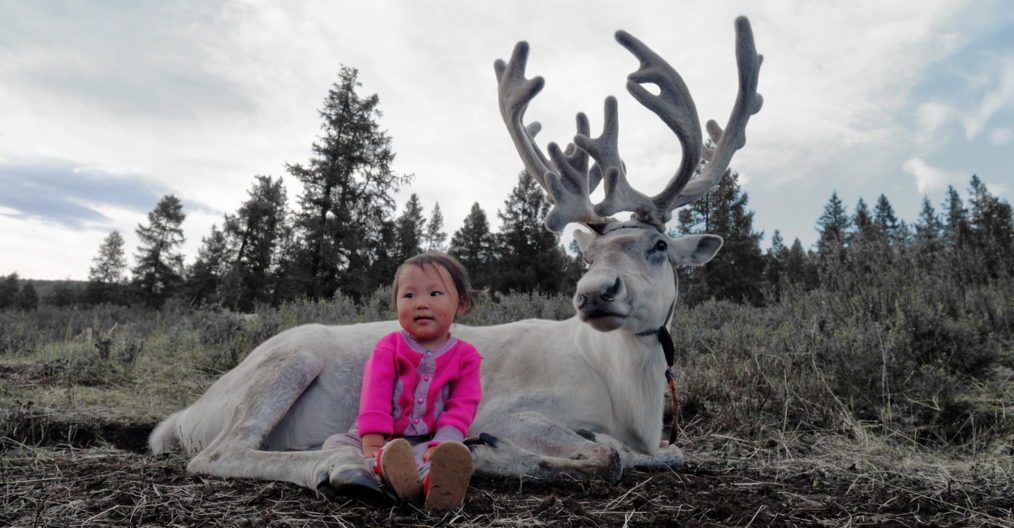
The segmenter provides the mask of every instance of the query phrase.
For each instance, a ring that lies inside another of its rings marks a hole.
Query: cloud
[[[5,5],[5,18],[18,21],[19,31],[0,33],[0,55],[5,84],[60,99],[62,105],[90,107],[111,112],[179,119],[206,113],[246,111],[253,109],[237,84],[205,68],[200,36],[206,29],[214,9],[182,5],[115,5],[96,3],[84,9],[68,7],[56,9],[48,5]]]
[[[916,142],[920,145],[926,145],[931,143],[943,141],[945,139],[940,137],[940,130],[950,121],[954,118],[954,111],[948,106],[939,102],[929,102],[919,105],[917,112],[917,121],[918,127],[916,131]]]
[[[1014,131],[1009,128],[995,128],[990,130],[988,137],[990,143],[996,146],[1008,144],[1014,141]]]
[[[947,126],[955,124],[963,130],[966,142],[974,142],[985,132],[990,143],[997,144],[996,136],[1002,142],[1005,134],[1002,130],[994,132],[990,125],[1000,119],[1003,114],[1014,109],[1014,59],[989,53],[971,58],[961,57],[952,63],[946,75],[928,77],[927,82],[935,85],[934,89],[943,91],[935,100],[919,104],[916,111],[918,128],[915,142],[921,146],[944,143],[948,139]]]
[[[0,186],[4,191],[0,196],[0,215],[23,219],[33,219],[77,230],[89,227],[112,225],[112,220],[102,211],[103,207],[118,207],[141,211],[153,208],[164,189],[135,177],[111,174],[100,171],[74,167],[70,164],[59,162],[30,164],[0,164]]]
[[[989,71],[983,74],[988,76],[988,87],[984,89],[976,107],[962,118],[967,140],[971,141],[984,131],[997,114],[1006,109],[1014,109],[1014,59],[1007,58],[1003,60],[988,61]]]
[[[902,168],[915,178],[917,188],[920,193],[926,193],[933,190],[941,188],[947,185],[960,180],[961,176],[946,171],[929,165],[923,160],[919,158],[911,158],[903,163]]]
[[[904,160],[931,187],[939,179],[923,159],[942,164],[936,138],[962,137],[962,115],[981,116],[981,133],[996,141],[1009,141],[1010,123],[1001,121],[1003,92],[999,85],[987,85],[973,97],[938,98],[936,107],[917,92],[927,71],[985,33],[975,13],[1005,18],[1002,1],[977,5],[959,1],[812,3],[705,2],[701,0],[618,3],[592,0],[476,2],[368,2],[219,0],[199,3],[8,3],[0,40],[0,170],[12,170],[3,160],[74,160],[54,168],[31,161],[35,192],[0,172],[0,219],[29,218],[70,226],[110,225],[129,233],[138,220],[123,211],[147,212],[166,191],[179,195],[188,209],[187,239],[197,245],[211,223],[240,205],[255,174],[280,175],[287,163],[305,163],[321,130],[318,110],[341,63],[359,68],[363,94],[379,94],[382,126],[393,137],[396,173],[416,173],[415,182],[396,197],[401,204],[414,191],[428,210],[440,202],[448,232],[455,230],[476,201],[494,223],[521,167],[497,110],[492,60],[506,58],[517,39],[531,42],[530,75],[546,76],[546,88],[529,107],[529,117],[545,125],[539,141],[567,142],[573,134],[573,114],[585,110],[598,133],[603,98],[611,93],[620,99],[620,147],[634,185],[649,193],[660,187],[678,164],[679,147],[667,127],[627,95],[623,83],[637,62],[612,40],[612,31],[620,27],[643,39],[680,72],[692,92],[702,119],[714,118],[723,124],[737,94],[732,22],[737,13],[750,16],[763,62],[759,89],[766,107],[749,121],[747,147],[736,154],[732,167],[742,172],[757,211],[783,208],[784,187],[765,203],[761,189],[794,180],[793,201],[806,202],[805,192],[826,195],[844,181],[882,185]],[[288,195],[293,203],[301,189],[287,176]],[[903,117],[914,105],[919,129]],[[796,231],[813,232],[808,215]],[[103,202],[122,204],[120,215]],[[26,234],[39,222],[23,221]]]

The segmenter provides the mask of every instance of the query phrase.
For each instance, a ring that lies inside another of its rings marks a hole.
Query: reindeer
[[[682,144],[682,161],[662,192],[650,198],[629,186],[617,147],[618,122],[615,97],[606,98],[603,133],[590,139],[587,116],[577,115],[577,136],[565,150],[550,142],[547,157],[534,143],[539,124],[523,125],[526,106],[544,86],[542,77],[524,78],[529,45],[518,42],[509,61],[495,61],[501,115],[527,171],[539,181],[552,205],[545,224],[556,233],[572,222],[590,228],[575,234],[590,269],[577,283],[573,301],[577,315],[565,321],[527,320],[487,327],[454,326],[454,334],[474,344],[483,355],[483,398],[470,434],[479,438],[469,442],[478,474],[547,478],[562,476],[618,480],[626,467],[682,467],[683,453],[676,445],[660,446],[666,363],[662,345],[677,293],[675,266],[700,266],[715,256],[723,241],[713,234],[670,238],[664,230],[673,210],[704,195],[725,171],[734,152],[744,145],[746,123],[763,103],[756,89],[761,57],[756,53],[750,25],[743,17],[736,20],[739,93],[725,131],[712,121],[706,126],[713,142],[705,149],[696,109],[685,84],[673,68],[638,39],[620,30],[615,39],[641,61],[639,69],[628,76],[627,89],[636,100],[659,116]],[[180,446],[193,456],[187,470],[200,474],[287,481],[324,492],[380,492],[361,454],[353,448],[318,449],[330,434],[347,430],[355,423],[364,361],[379,338],[396,329],[397,320],[341,326],[303,325],[280,333],[254,349],[239,365],[222,376],[194,404],[162,421],[149,436],[150,449],[157,453]],[[593,205],[589,196],[601,181],[605,198]],[[632,211],[631,219],[619,222],[612,214]],[[650,93],[643,84],[656,84],[659,94]]]

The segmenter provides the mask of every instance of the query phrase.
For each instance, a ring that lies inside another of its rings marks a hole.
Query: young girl
[[[475,304],[478,293],[471,289],[466,272],[457,259],[440,253],[426,253],[409,259],[398,268],[393,284],[393,303],[402,329],[381,339],[366,362],[356,431],[330,437],[322,448],[350,445],[359,446],[383,482],[402,500],[414,502],[425,496],[424,508],[431,511],[457,507],[465,496],[473,468],[471,453],[462,442],[474,418],[481,397],[480,368],[481,357],[473,346],[450,335],[450,328],[456,316],[467,314]]]

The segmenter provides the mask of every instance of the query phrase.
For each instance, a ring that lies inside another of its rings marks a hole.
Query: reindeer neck
[[[576,342],[586,354],[596,357],[604,365],[609,365],[614,373],[640,378],[662,378],[660,384],[664,385],[664,373],[666,366],[665,354],[655,333],[638,335],[620,331],[600,332],[581,322],[576,318],[572,319],[577,335]],[[617,376],[609,376],[620,381]]]
[[[599,373],[613,396],[613,405],[627,408],[617,409],[617,416],[623,417],[624,427],[628,434],[627,442],[649,452],[657,449],[662,423],[662,411],[665,386],[665,374],[666,362],[662,348],[656,335],[641,336],[617,331],[605,333],[599,332],[575,319],[580,326],[576,329],[578,336],[577,342],[583,354],[587,355],[593,364],[605,369]]]

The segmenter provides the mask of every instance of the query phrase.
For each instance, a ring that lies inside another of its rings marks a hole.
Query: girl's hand
[[[435,450],[436,446],[430,446],[424,453],[422,458],[424,462],[430,462],[430,460],[432,456],[433,451]]]
[[[362,451],[365,458],[375,458],[384,444],[384,435],[379,433],[369,433],[362,436]]]

